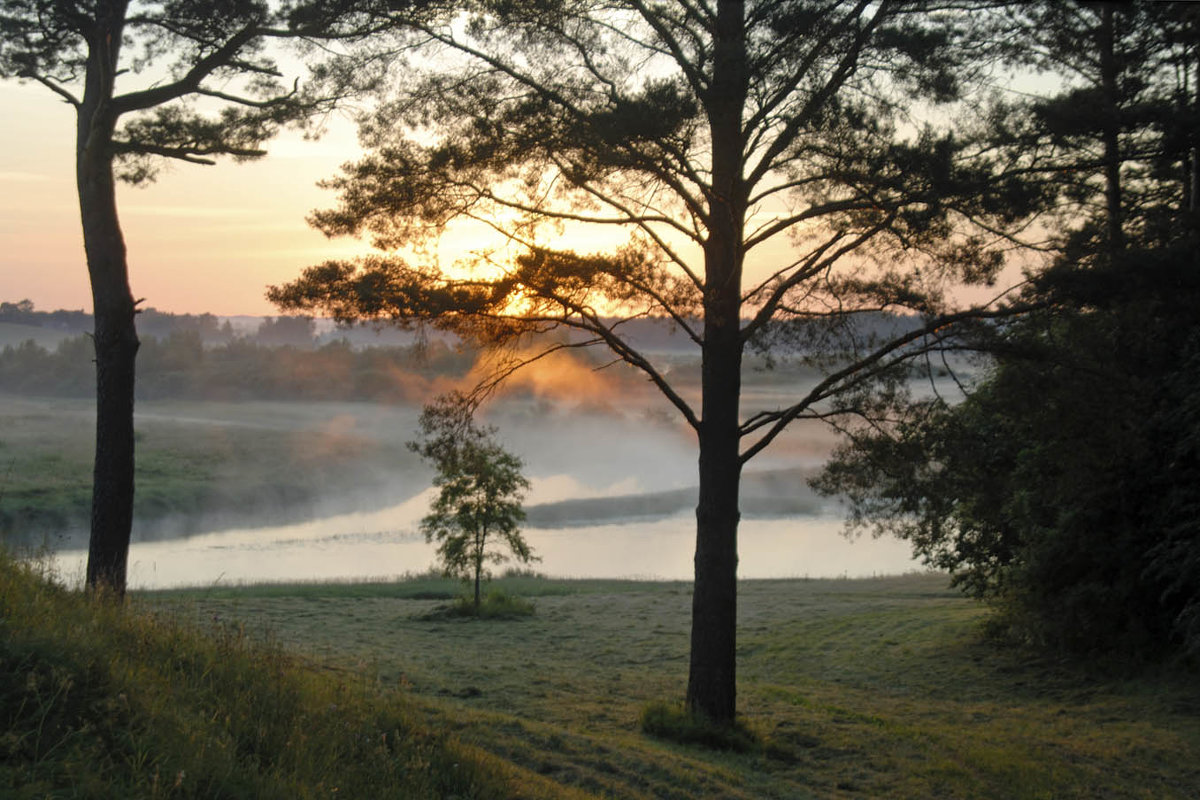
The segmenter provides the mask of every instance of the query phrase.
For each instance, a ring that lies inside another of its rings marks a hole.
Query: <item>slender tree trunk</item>
[[[1187,209],[1194,213],[1200,209],[1200,131],[1193,127],[1189,132],[1192,142],[1189,152],[1190,159],[1189,173],[1186,179],[1185,192],[1187,196]],[[1196,119],[1200,113],[1200,39],[1197,21],[1192,20],[1188,30],[1188,37],[1198,43],[1192,54],[1192,63],[1188,64],[1185,75],[1192,78],[1191,94],[1191,106],[1192,118]]]
[[[117,214],[113,168],[112,141],[117,119],[111,102],[125,3],[97,4],[101,10],[89,49],[84,98],[78,109],[76,151],[76,174],[86,258],[92,290],[96,365],[96,430],[91,529],[86,579],[89,590],[111,592],[117,599],[124,597],[134,495],[134,431],[133,418],[135,359],[139,344],[134,320],[135,304],[129,285],[125,245]]]
[[[481,607],[481,578],[482,566],[485,554],[484,547],[486,539],[486,533],[478,532],[475,535],[475,551],[473,555],[474,567],[474,608],[478,614]]]
[[[742,2],[723,2],[719,4],[712,92],[707,104],[713,143],[713,179],[708,238],[705,249],[705,320],[702,365],[702,417],[699,433],[699,492],[692,632],[687,707],[720,722],[733,722],[736,708],[737,539],[740,472],[739,447],[739,406],[742,349],[740,319],[745,204],[742,174],[743,161],[741,119],[746,91],[746,58],[744,38],[744,10]]]
[[[1106,108],[1102,132],[1107,228],[1107,234],[1110,253],[1116,253],[1123,249],[1124,243],[1121,181],[1120,176],[1121,160],[1119,135],[1120,129],[1120,99],[1118,81],[1121,68],[1116,59],[1115,3],[1107,2],[1101,8],[1101,23],[1098,43],[1103,97]]]

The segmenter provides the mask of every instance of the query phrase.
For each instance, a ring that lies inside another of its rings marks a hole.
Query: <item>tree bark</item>
[[[739,498],[740,474],[737,422],[740,386],[740,342],[730,342],[728,325],[706,324],[702,387],[704,414],[699,434],[699,496],[694,566],[695,572],[687,707],[720,722],[733,722],[736,707],[736,637]]]
[[[704,339],[702,361],[702,411],[699,429],[699,493],[689,680],[686,701],[688,709],[724,723],[733,722],[736,705],[737,538],[740,473],[739,405],[742,350],[740,320],[745,198],[741,120],[747,89],[743,2],[722,2],[718,8],[712,87],[706,100],[713,145],[709,229],[705,249]]]
[[[1101,75],[1101,86],[1106,107],[1102,131],[1106,208],[1106,228],[1110,253],[1117,253],[1124,248],[1122,192],[1120,173],[1121,164],[1120,141],[1119,137],[1121,124],[1119,76],[1121,68],[1116,59],[1116,35],[1114,15],[1114,3],[1108,2],[1101,6],[1101,23],[1098,40]]]
[[[86,580],[89,590],[109,593],[121,600],[126,590],[126,571],[132,520],[134,485],[134,426],[133,422],[135,359],[139,345],[134,319],[136,310],[129,284],[125,245],[117,214],[112,145],[118,115],[112,106],[115,72],[126,3],[97,4],[101,10],[89,46],[84,98],[77,109],[76,176],[86,257],[92,291],[96,364],[96,429],[91,528]]]
[[[1190,163],[1185,185],[1185,193],[1187,197],[1187,210],[1194,213],[1200,209],[1200,132],[1193,126],[1189,131],[1192,144],[1189,150]],[[1193,120],[1200,114],[1200,47],[1193,51],[1192,63],[1186,66],[1185,76],[1190,75],[1192,79],[1191,92],[1191,111]],[[1190,19],[1187,31],[1188,38],[1195,42],[1200,40],[1200,25],[1196,19]]]
[[[485,556],[486,530],[476,531],[474,538],[474,550],[473,554],[474,570],[474,607],[477,614],[481,607],[481,579],[482,567]]]

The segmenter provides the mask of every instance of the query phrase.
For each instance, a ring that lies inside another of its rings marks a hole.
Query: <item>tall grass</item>
[[[7,798],[77,797],[96,798],[437,798],[563,797],[547,783],[430,730],[401,695],[381,691],[364,679],[308,666],[278,648],[249,640],[240,625],[213,620],[208,631],[180,623],[172,617],[90,599],[60,587],[37,566],[19,562],[0,552],[0,795]]]

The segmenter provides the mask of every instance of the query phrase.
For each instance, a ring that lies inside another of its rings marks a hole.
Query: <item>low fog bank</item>
[[[255,401],[242,403],[158,402],[138,405],[139,469],[165,469],[178,481],[190,475],[195,483],[146,506],[153,479],[138,484],[142,507],[159,513],[138,518],[130,558],[130,588],[268,581],[386,579],[427,570],[437,562],[435,546],[425,542],[419,527],[433,493],[431,472],[404,444],[416,435],[420,406],[405,404]],[[552,371],[527,375],[481,409],[482,422],[496,427],[499,440],[523,461],[532,486],[526,497],[526,538],[542,560],[537,570],[562,577],[625,577],[690,579],[694,553],[697,456],[695,435],[652,388],[613,371]],[[821,423],[803,422],[792,427],[749,465],[742,482],[739,574],[744,578],[894,574],[917,568],[907,543],[887,539],[854,542],[844,538],[835,505],[818,497],[807,486],[807,477],[826,460],[837,438]],[[58,550],[55,564],[67,581],[80,577],[86,553],[81,545]],[[201,492],[205,502],[185,508],[175,506],[192,491]],[[776,374],[771,391],[787,391]]]
[[[396,537],[414,536],[429,499],[413,505],[416,498],[431,491],[433,475],[404,445],[415,436],[418,408],[361,404],[284,404],[154,408],[145,416],[195,431],[242,431],[254,437],[266,430],[291,442],[296,451],[285,454],[278,446],[271,478],[237,503],[196,514],[169,514],[136,522],[134,541],[152,542],[232,530],[260,529],[264,536],[295,523],[328,522],[321,536],[332,537],[357,533],[346,529],[346,515],[369,514],[405,506],[403,518],[365,533]],[[503,396],[482,410],[483,422],[495,426],[502,444],[521,458],[533,486],[526,496],[527,528],[546,531],[651,522],[679,516],[690,519],[697,503],[695,434],[657,405],[632,402],[630,393],[591,396],[583,403],[528,390]],[[741,506],[743,520],[809,519],[836,515],[835,505],[817,496],[807,485],[808,476],[826,459],[835,439],[823,426],[803,424],[790,431],[742,477]],[[224,487],[239,480],[234,464],[215,483]]]

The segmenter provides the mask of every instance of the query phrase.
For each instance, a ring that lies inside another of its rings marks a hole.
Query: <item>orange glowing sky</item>
[[[294,278],[305,265],[363,250],[362,244],[347,240],[328,240],[304,221],[312,209],[334,205],[335,195],[314,185],[358,154],[352,128],[344,123],[318,142],[307,142],[291,133],[269,145],[270,156],[252,163],[225,162],[212,167],[183,164],[169,165],[149,188],[118,188],[118,204],[126,240],[133,296],[145,299],[144,306],[178,313],[277,314],[264,297],[265,286]],[[41,87],[0,81],[0,108],[7,110],[0,131],[0,301],[31,299],[39,310],[91,308],[73,174],[73,110]]]

